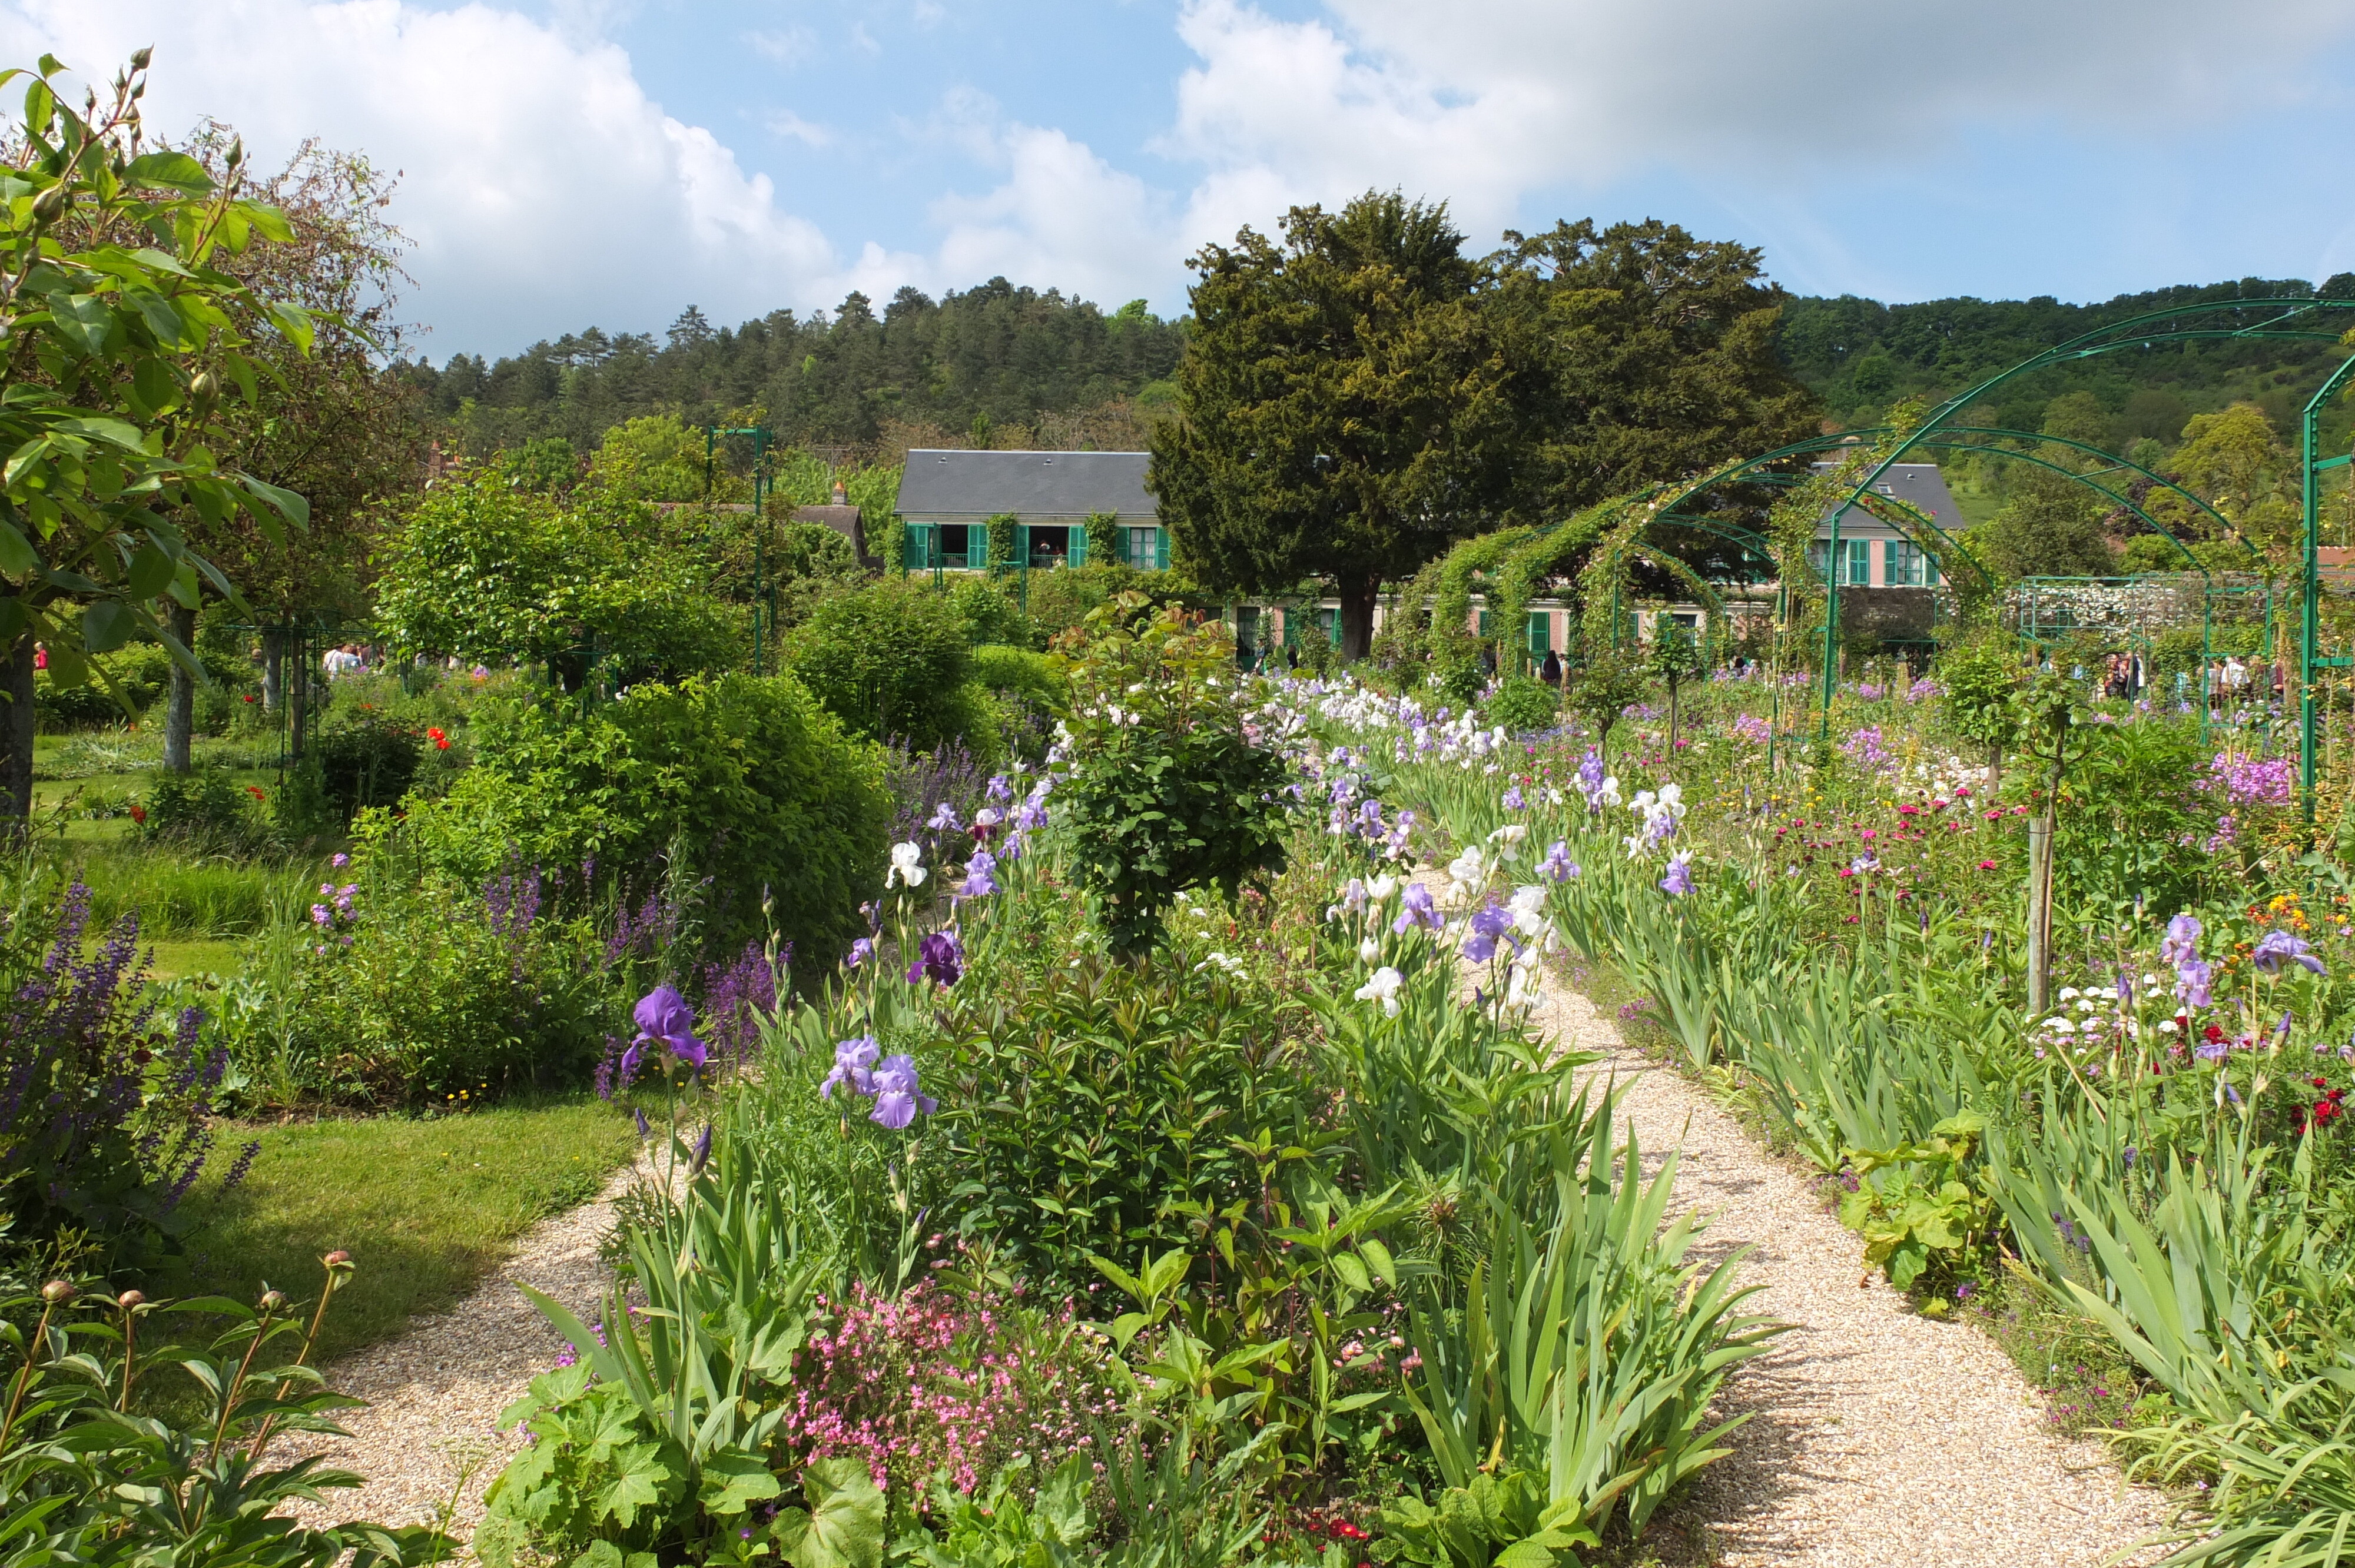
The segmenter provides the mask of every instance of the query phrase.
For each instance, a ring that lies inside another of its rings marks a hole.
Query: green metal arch
[[[2166,342],[2276,338],[2339,344],[2343,334],[2308,330],[2275,331],[2276,325],[2318,312],[2355,312],[2355,299],[2263,299],[2192,302],[2094,328],[1987,378],[1939,405],[1858,480],[1849,500],[1852,504],[1908,451],[1923,443],[1956,413],[2008,380],[2053,365]],[[2303,476],[2304,602],[2300,660],[2302,697],[2301,772],[2307,818],[2312,818],[2316,737],[2313,684],[2318,627],[2318,461],[2314,450],[2318,408],[2355,370],[2355,358],[2350,358],[2328,376],[2302,410],[2300,459]],[[1838,678],[1833,653],[1837,635],[1838,591],[1830,589],[1826,618],[1822,732],[1828,738],[1831,696]],[[2153,332],[2137,330],[2148,324],[2251,311],[2274,311],[2274,316],[2251,327],[2192,326]],[[1833,511],[1833,541],[1837,545],[1838,519],[1846,505]]]

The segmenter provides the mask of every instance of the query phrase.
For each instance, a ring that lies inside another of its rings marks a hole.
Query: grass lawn
[[[505,1256],[511,1242],[538,1220],[590,1199],[629,1156],[636,1139],[626,1111],[583,1094],[432,1119],[389,1117],[221,1128],[216,1160],[223,1170],[245,1141],[258,1138],[263,1146],[245,1182],[223,1197],[208,1180],[190,1200],[192,1279],[173,1293],[219,1294],[251,1301],[268,1282],[301,1300],[316,1295],[322,1255],[339,1246],[352,1254],[358,1270],[338,1297],[322,1335],[324,1355],[340,1356],[400,1332],[412,1313],[442,1308],[467,1291]]]

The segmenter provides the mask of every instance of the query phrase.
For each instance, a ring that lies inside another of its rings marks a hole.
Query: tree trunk
[[[1341,636],[1339,653],[1344,664],[1361,661],[1369,654],[1373,632],[1373,616],[1380,580],[1371,577],[1343,577],[1337,581]]]
[[[286,677],[289,709],[289,738],[287,755],[290,761],[298,760],[304,755],[309,702],[310,670],[303,643],[298,641],[294,646],[294,656],[289,662],[289,673]]]
[[[191,770],[193,702],[196,682],[190,672],[176,661],[170,669],[164,748],[164,766],[166,771],[185,775]],[[197,615],[193,609],[175,603],[168,612],[168,629],[182,646],[193,650],[196,638]]]
[[[1987,790],[1987,801],[1991,807],[1999,795],[2003,753],[2003,747],[2000,740],[1990,744]]]
[[[0,842],[21,842],[28,830],[33,793],[35,721],[35,641],[29,630],[20,637],[0,664],[0,683],[5,684],[0,701]]]
[[[262,703],[265,713],[276,713],[282,699],[284,637],[282,630],[273,628],[262,632],[263,670],[262,674]]]

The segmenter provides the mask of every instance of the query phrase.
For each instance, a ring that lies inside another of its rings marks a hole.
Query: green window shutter
[[[1527,635],[1529,651],[1532,656],[1541,659],[1550,649],[1550,613],[1532,610],[1527,616]]]
[[[1902,546],[1899,541],[1892,539],[1882,542],[1882,580],[1888,586],[1902,586],[1904,579],[1904,572],[1901,558]]]
[[[1167,528],[1156,526],[1155,530],[1155,556],[1154,566],[1156,569],[1167,569],[1169,563],[1169,535]]]
[[[1068,532],[1067,565],[1073,568],[1086,565],[1088,543],[1087,531],[1084,526],[1073,525]]]
[[[1923,586],[1937,587],[1941,581],[1937,557],[1925,552],[1923,557]]]
[[[907,524],[905,528],[904,562],[911,570],[929,570],[933,563],[932,546],[934,531],[931,525],[921,524]]]
[[[1848,560],[1849,582],[1850,586],[1870,586],[1870,540],[1853,539],[1848,542]]]
[[[1484,607],[1478,612],[1476,626],[1478,636],[1485,637],[1490,635],[1492,624],[1491,612]]]

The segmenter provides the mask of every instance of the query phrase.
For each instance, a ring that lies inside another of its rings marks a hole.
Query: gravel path
[[[1624,1124],[1638,1137],[1647,1168],[1679,1146],[1678,1203],[1714,1213],[1706,1248],[1753,1245],[1742,1281],[1763,1286],[1745,1308],[1796,1325],[1734,1373],[1720,1401],[1722,1415],[1755,1412],[1730,1441],[1734,1452],[1697,1478],[1674,1522],[1725,1568],[2068,1568],[2103,1563],[2165,1521],[2163,1496],[2125,1485],[2102,1446],[2053,1434],[2040,1397],[1995,1342],[1975,1328],[1919,1318],[1875,1271],[1863,1286],[1859,1239],[1825,1211],[1809,1173],[1771,1157],[1697,1085],[1632,1050],[1586,998],[1561,984],[1550,988],[1535,1023],[1559,1043],[1604,1054],[1592,1075],[1625,1086]]]
[[[319,1452],[330,1466],[354,1470],[368,1479],[361,1489],[324,1493],[324,1502],[291,1510],[313,1525],[364,1518],[392,1525],[429,1523],[451,1509],[453,1533],[463,1544],[482,1518],[482,1494],[521,1446],[521,1431],[497,1432],[498,1414],[525,1392],[530,1378],[551,1368],[565,1343],[515,1285],[530,1283],[593,1323],[611,1275],[597,1257],[599,1244],[613,1224],[613,1203],[640,1175],[632,1166],[615,1173],[597,1200],[539,1223],[520,1239],[514,1257],[447,1313],[416,1318],[403,1334],[327,1368],[328,1386],[370,1403],[341,1415],[348,1438],[314,1438],[301,1434],[272,1448],[273,1458]]]

